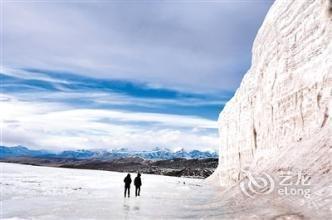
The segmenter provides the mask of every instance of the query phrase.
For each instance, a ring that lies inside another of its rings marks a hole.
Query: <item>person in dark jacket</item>
[[[142,184],[141,180],[141,176],[140,178],[141,174],[139,173],[138,173],[134,180],[135,190],[135,194],[136,198],[138,196],[140,196],[140,189]]]
[[[124,196],[125,198],[128,191],[128,197],[130,197],[130,185],[132,181],[131,178],[130,174],[128,173],[124,180],[125,185]]]

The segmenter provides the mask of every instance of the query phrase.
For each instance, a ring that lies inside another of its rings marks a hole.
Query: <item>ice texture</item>
[[[123,180],[127,173],[103,171],[43,167],[5,163],[0,163],[1,169],[1,215],[2,219],[94,219],[160,219],[191,218],[205,215],[199,209],[200,200],[193,200],[191,196],[205,195],[201,198],[205,198],[208,194],[214,192],[207,187],[202,185],[202,180],[196,179],[182,178],[142,174],[142,185],[140,197],[135,197],[134,186],[131,186],[131,198],[125,198],[123,193],[124,185]],[[131,174],[132,180],[137,174]]]

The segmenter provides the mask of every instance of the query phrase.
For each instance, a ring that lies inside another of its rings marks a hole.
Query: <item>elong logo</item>
[[[277,187],[277,193],[282,196],[302,196],[306,198],[310,198],[311,193],[310,184],[310,176],[306,175],[301,171],[297,172],[296,174],[289,172],[279,175],[277,183],[272,177],[272,176],[264,172],[258,176],[253,176],[249,171],[241,170],[247,178],[244,178],[240,183],[240,188],[243,193],[247,196],[252,198],[256,195],[271,194]],[[278,187],[275,186],[278,185]]]
[[[275,184],[274,180],[271,176],[264,172],[261,176],[254,177],[249,171],[241,170],[248,178],[248,182],[245,179],[240,182],[240,187],[242,192],[246,195],[252,198],[253,198],[255,194],[269,194],[274,190]]]

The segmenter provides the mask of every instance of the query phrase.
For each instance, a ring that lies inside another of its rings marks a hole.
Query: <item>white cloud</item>
[[[152,84],[158,84],[170,88],[182,88],[201,91],[222,89],[234,90],[239,84],[250,63],[250,56],[252,42],[261,23],[272,1],[264,0],[253,1],[222,1],[172,2],[162,1],[137,3],[130,1],[126,2],[114,1],[77,1],[70,3],[66,2],[38,1],[31,2],[17,1],[4,1],[3,6],[3,24],[2,34],[4,45],[4,64],[13,67],[27,67],[56,70],[65,70],[96,77],[135,80],[139,79]]]
[[[216,127],[216,122],[202,118],[185,116],[161,114],[124,112],[112,110],[88,109],[74,109],[62,104],[30,102],[24,102],[16,99],[15,97],[5,95],[0,99],[7,100],[0,103],[3,136],[2,138],[3,144],[8,145],[25,144],[32,147],[52,149],[55,150],[75,148],[105,148],[126,147],[134,149],[142,149],[151,148],[156,146],[173,148],[177,147],[203,149],[217,149],[217,134],[212,132],[205,132],[199,133],[199,129],[203,131]],[[135,123],[147,123],[147,125],[136,126]],[[151,127],[148,123],[154,123]]]

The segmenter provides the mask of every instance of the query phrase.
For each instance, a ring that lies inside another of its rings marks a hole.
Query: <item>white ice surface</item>
[[[14,164],[0,163],[1,169],[1,219],[73,219],[171,219],[186,218],[190,219],[197,218],[206,217],[207,212],[199,208],[206,203],[208,197],[213,191],[203,184],[202,180],[142,174],[142,180],[143,184],[140,197],[135,198],[133,185],[131,188],[131,198],[124,198],[123,193],[123,180],[126,174],[115,172],[42,167]],[[132,173],[132,178],[136,175]]]

